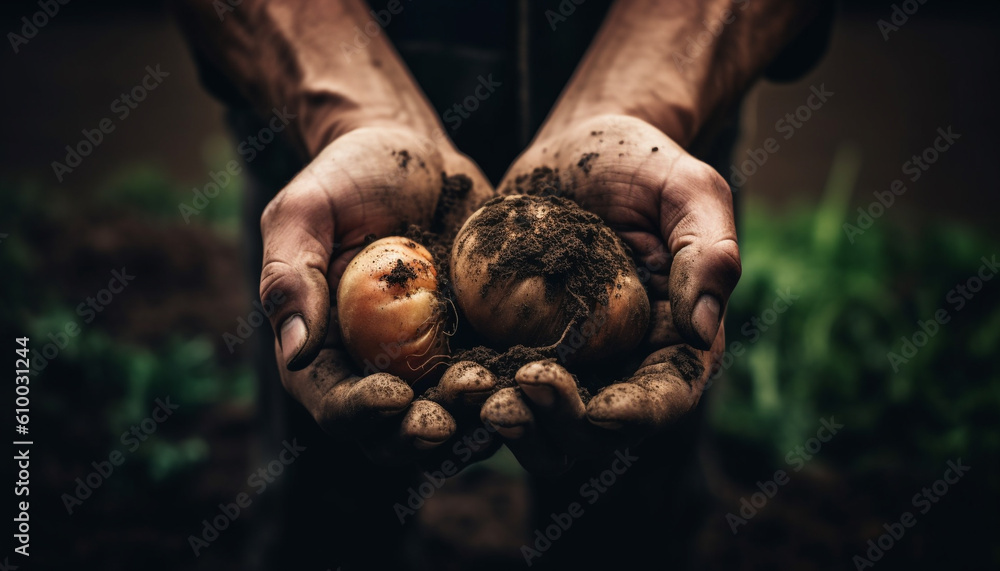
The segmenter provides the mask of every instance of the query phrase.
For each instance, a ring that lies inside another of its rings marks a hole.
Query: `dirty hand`
[[[273,199],[260,218],[265,250],[259,291],[262,299],[273,299],[280,293],[282,301],[270,318],[277,334],[276,352],[283,385],[329,433],[358,441],[375,462],[396,464],[416,459],[420,451],[433,448],[448,440],[456,430],[455,418],[439,404],[424,400],[414,401],[414,392],[407,383],[387,373],[359,370],[342,346],[335,302],[338,283],[349,261],[362,249],[367,235],[384,236],[401,233],[409,224],[428,225],[433,217],[442,185],[442,174],[466,174],[474,186],[450,223],[460,224],[476,204],[493,191],[474,163],[451,148],[405,128],[362,127],[341,136],[320,151],[310,164]],[[441,387],[445,405],[463,406],[466,387],[457,381]]]
[[[651,325],[639,350],[646,356],[636,371],[624,374],[628,380],[605,387],[585,405],[570,374],[558,364],[542,362],[528,364],[516,373],[517,388],[502,389],[485,403],[480,416],[497,428],[524,467],[537,472],[558,472],[568,468],[576,457],[615,449],[676,422],[696,406],[724,346],[723,313],[741,272],[730,189],[724,179],[707,165],[694,158],[661,131],[640,119],[624,116],[599,116],[547,137],[540,137],[514,164],[499,187],[503,194],[518,192],[518,179],[542,167],[558,169],[556,193],[563,191],[584,208],[600,216],[631,248],[651,300]]]

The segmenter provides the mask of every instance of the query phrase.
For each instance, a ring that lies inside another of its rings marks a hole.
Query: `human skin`
[[[560,166],[562,174],[580,182],[574,197],[618,231],[652,275],[648,284],[655,318],[645,345],[655,348],[628,382],[612,385],[584,407],[569,376],[556,365],[531,365],[517,375],[524,397],[506,388],[477,409],[489,387],[443,383],[444,406],[417,400],[406,383],[383,373],[361,377],[343,348],[332,299],[344,269],[368,234],[389,235],[410,223],[427,224],[439,194],[440,172],[469,175],[474,190],[448,223],[459,224],[493,191],[479,169],[444,136],[440,122],[381,30],[348,57],[342,49],[369,20],[368,7],[359,0],[320,3],[307,0],[248,0],[220,14],[211,0],[174,0],[177,12],[193,46],[265,116],[274,107],[295,113],[290,135],[310,164],[267,206],[261,220],[265,251],[260,290],[263,299],[280,290],[287,299],[271,317],[283,385],[328,432],[359,441],[375,461],[405,462],[446,441],[456,430],[455,418],[472,402],[483,419],[497,426],[527,469],[558,469],[576,456],[665,428],[696,406],[724,340],[721,318],[740,271],[731,200],[725,180],[684,149],[737,99],[770,60],[809,21],[819,2],[788,0],[618,1],[550,117],[531,145],[512,166],[501,187],[537,166]],[[629,143],[627,153],[603,152],[583,174],[573,161],[597,143],[588,134],[599,131]],[[401,174],[393,150],[408,149],[413,167]],[[718,33],[705,36],[706,22],[724,22]],[[707,37],[693,53],[689,39]],[[702,367],[677,368],[685,360],[698,362]],[[445,375],[445,379],[469,379],[467,375]],[[701,369],[696,379],[684,372]]]
[[[456,228],[494,191],[477,166],[452,145],[436,115],[381,30],[347,57],[340,44],[353,45],[356,31],[371,19],[362,1],[318,2],[307,0],[247,0],[219,16],[211,0],[179,0],[173,5],[193,46],[265,116],[275,107],[296,116],[289,131],[308,164],[267,206],[260,221],[265,250],[259,291],[263,300],[280,291],[286,299],[269,318],[278,335],[275,348],[283,386],[331,434],[359,442],[370,458],[380,463],[395,464],[418,460],[446,441],[458,430],[456,419],[465,416],[475,419],[489,386],[468,382],[468,376],[448,375],[442,385],[442,404],[414,399],[413,389],[399,378],[382,372],[363,376],[344,349],[337,320],[336,291],[343,272],[368,235],[386,236],[403,231],[409,224],[429,225],[440,193],[441,173],[467,175],[474,184],[466,199],[445,223]],[[405,149],[411,158],[404,165],[395,153]]]
[[[725,345],[722,315],[741,272],[730,187],[716,171],[687,152],[691,143],[725,113],[779,52],[818,12],[821,2],[798,2],[783,0],[720,0],[656,2],[621,0],[615,3],[585,57],[535,139],[510,168],[498,187],[503,194],[517,192],[515,180],[539,167],[558,169],[562,188],[570,188],[576,202],[600,216],[631,247],[640,268],[647,269],[653,323],[644,344],[645,354],[637,371],[622,374],[629,380],[606,387],[585,406],[570,375],[559,364],[538,362],[525,366],[515,376],[521,391],[503,389],[484,403],[481,418],[495,426],[524,467],[535,472],[558,472],[569,468],[576,458],[617,449],[677,422],[697,405]]]

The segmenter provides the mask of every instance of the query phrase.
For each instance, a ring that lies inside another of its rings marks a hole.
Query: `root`
[[[418,382],[440,365],[447,364],[449,351],[447,339],[442,340],[446,349],[445,354],[437,354],[428,358],[417,367],[413,367],[410,362],[411,359],[422,357],[440,345],[437,343],[431,344],[421,353],[410,355],[406,357],[405,362],[406,366],[412,371],[416,372],[427,367],[422,374],[412,381],[414,384]],[[439,321],[434,325],[433,336],[435,339],[439,338],[440,330],[443,324]],[[440,360],[429,367],[427,364],[436,359]],[[421,326],[435,318],[431,317],[420,325]],[[444,332],[445,337],[455,334]]]
[[[444,298],[443,302],[447,302],[447,306],[450,310],[448,313],[449,318],[454,325],[453,329],[449,332],[445,332],[444,335],[448,337],[452,337],[456,334],[458,329],[459,313],[457,307],[452,299],[448,298]]]
[[[554,343],[548,346],[540,347],[539,350],[547,352],[556,350],[563,342],[570,331],[586,320],[589,315],[590,311],[588,306],[583,298],[573,291],[568,291],[580,305],[583,311],[576,313],[564,329],[559,339]]]

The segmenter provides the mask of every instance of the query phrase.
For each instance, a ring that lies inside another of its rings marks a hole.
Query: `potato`
[[[366,375],[378,372],[387,372],[413,384],[445,360],[449,352],[446,324],[448,320],[446,307],[439,294],[437,274],[431,254],[424,247],[412,240],[401,237],[388,237],[373,242],[354,257],[345,270],[337,291],[338,316],[344,344]]]
[[[618,236],[597,217],[568,200],[555,197],[513,196],[491,200],[472,216],[459,231],[452,249],[451,277],[456,303],[476,331],[500,349],[518,345],[553,348],[567,361],[578,362],[596,361],[633,349],[643,337],[649,324],[650,302],[631,259]]]

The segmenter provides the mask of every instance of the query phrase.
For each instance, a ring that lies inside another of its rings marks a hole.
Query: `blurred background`
[[[993,5],[928,0],[885,40],[876,22],[892,18],[892,2],[856,1],[842,4],[825,58],[802,79],[781,85],[762,82],[743,101],[740,136],[725,176],[738,172],[744,274],[727,314],[728,359],[706,395],[709,425],[699,454],[714,501],[697,537],[700,566],[727,569],[847,569],[905,510],[916,513],[917,523],[875,564],[880,568],[996,568],[1000,563],[996,509],[1000,504],[1000,378],[1000,280],[969,283],[1000,251],[997,184],[991,166],[997,155],[998,11]],[[0,159],[0,316],[7,340],[30,335],[34,353],[51,340],[60,347],[32,376],[32,568],[240,569],[268,523],[252,508],[195,561],[187,537],[201,530],[200,522],[246,487],[247,476],[264,462],[261,419],[270,403],[260,398],[253,361],[270,327],[239,329],[255,309],[241,225],[245,179],[238,175],[187,221],[181,209],[232,160],[243,161],[220,104],[203,91],[186,45],[168,14],[159,4],[79,0],[66,5],[26,43],[1,50],[6,84],[0,96],[8,132]],[[51,165],[114,111],[110,104],[158,65],[168,76],[75,167],[58,181]],[[779,469],[790,473],[789,482],[734,534],[728,518]],[[512,156],[477,156],[476,125],[509,104],[498,98],[454,137],[494,178]],[[124,451],[125,462],[69,514],[64,498],[114,450]],[[180,407],[132,452],[120,437],[168,396]],[[910,501],[958,460],[972,468],[922,515]],[[961,135],[913,182],[906,163],[933,145],[940,129]],[[790,132],[778,123],[805,103],[814,86],[833,93]],[[18,33],[38,3],[15,1],[2,6],[4,31]],[[830,417],[844,427],[807,460],[799,451]],[[904,352],[904,338],[923,342],[920,325],[943,309],[950,318],[913,353]],[[899,178],[908,188],[888,209],[869,206]],[[110,299],[99,295],[123,268],[136,277]],[[513,488],[523,475],[501,454],[493,466]],[[770,137],[780,145],[762,164],[742,167]],[[508,529],[509,544],[487,546],[516,561],[522,539]],[[424,518],[464,492],[448,488]],[[798,297],[778,312],[779,290]],[[537,6],[539,25],[556,1]],[[405,21],[387,33],[405,36]]]

